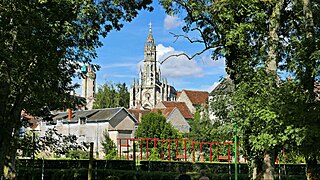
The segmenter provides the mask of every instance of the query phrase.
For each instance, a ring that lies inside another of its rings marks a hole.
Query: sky
[[[201,44],[192,44],[185,39],[181,38],[177,39],[170,33],[179,34],[185,34],[181,29],[184,23],[180,16],[168,16],[159,4],[153,3],[154,10],[150,12],[142,10],[136,18],[132,22],[124,23],[124,27],[119,31],[113,31],[108,34],[106,38],[101,39],[104,45],[97,50],[98,58],[92,62],[101,66],[100,70],[96,72],[97,82],[97,86],[103,85],[106,81],[114,83],[126,83],[129,89],[131,86],[134,78],[139,78],[139,66],[143,66],[144,45],[148,36],[149,30],[149,23],[152,22],[152,31],[156,46],[157,54],[157,60],[161,61],[170,55],[184,52],[190,55],[200,51],[205,47]],[[215,61],[210,58],[211,51],[207,52],[190,60],[182,56],[169,58],[160,66],[162,78],[167,78],[169,84],[175,87],[179,91],[184,89],[191,90],[211,91],[220,79],[225,76],[225,64],[223,59]],[[196,36],[196,34],[188,34],[191,36]],[[79,83],[81,80],[74,80]]]

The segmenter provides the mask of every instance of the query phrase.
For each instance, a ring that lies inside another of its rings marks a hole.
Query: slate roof
[[[208,100],[209,93],[206,91],[197,91],[187,90],[183,90],[189,98],[193,105],[200,105],[207,104]]]
[[[163,115],[167,114],[168,113],[169,113],[168,116],[175,107],[178,108],[181,113],[184,117],[184,118],[189,119],[193,118],[193,116],[191,112],[185,103],[186,102],[181,102],[167,101],[163,101],[162,103],[168,110],[165,111],[165,113],[163,111]],[[160,110],[162,111],[161,108]],[[157,109],[156,107],[155,109]]]
[[[87,122],[106,121],[110,120],[119,112],[123,109],[126,111],[125,108],[106,108],[104,109],[98,109],[79,111],[73,111],[72,114],[72,119],[68,122],[74,123],[78,122],[79,118],[84,117],[87,119]],[[68,120],[68,113],[66,112],[59,112],[55,114],[54,113],[53,121],[62,120],[67,122]],[[133,116],[134,121],[136,121]],[[132,115],[128,113],[130,116]]]
[[[109,120],[116,114],[118,114],[116,113],[122,109],[120,108],[110,108],[106,109],[103,109],[99,110],[95,113],[92,116],[88,117],[87,121],[105,120]]]
[[[68,113],[66,112],[58,112],[57,114],[53,114],[54,118],[53,116],[53,120],[57,120],[66,119],[68,117]]]

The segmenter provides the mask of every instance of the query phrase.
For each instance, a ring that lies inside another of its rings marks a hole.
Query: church
[[[160,102],[165,101],[176,101],[177,92],[174,87],[169,85],[166,78],[162,78],[161,75],[160,67],[157,67],[156,51],[156,47],[152,33],[152,27],[150,22],[149,33],[146,42],[144,46],[144,51],[143,70],[140,66],[139,79],[135,80],[134,78],[132,85],[130,89],[130,108],[137,109],[151,110],[153,108]]]

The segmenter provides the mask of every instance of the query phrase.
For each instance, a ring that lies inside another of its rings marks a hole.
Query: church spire
[[[149,34],[152,33],[152,23],[150,21],[149,26]]]

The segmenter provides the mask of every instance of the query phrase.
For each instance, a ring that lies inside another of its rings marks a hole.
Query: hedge
[[[93,165],[93,179],[141,179],[141,180],[145,179],[164,180],[177,179],[179,172],[179,167],[184,166],[187,170],[188,174],[194,179],[199,179],[199,170],[204,169],[208,171],[207,176],[211,179],[219,180],[230,179],[234,179],[234,164],[222,163],[197,163],[178,161],[140,161],[140,165],[135,166],[134,162],[129,160],[94,160]],[[72,180],[81,179],[87,179],[88,169],[88,160],[37,160],[33,161],[29,159],[17,160],[17,179],[32,179],[32,172],[36,179],[57,180],[68,179]],[[306,179],[305,172],[305,164],[281,164],[275,166],[275,179],[279,179],[279,168],[280,170],[280,178],[290,180],[302,180]],[[239,164],[238,168],[239,170],[239,174],[238,179],[248,179],[248,166],[245,164]],[[320,168],[319,164],[317,168]]]

